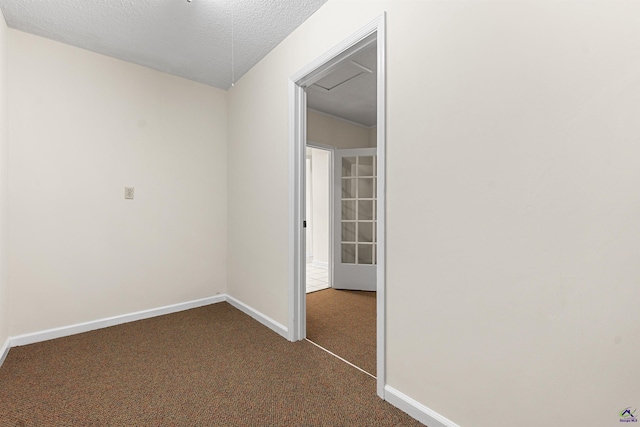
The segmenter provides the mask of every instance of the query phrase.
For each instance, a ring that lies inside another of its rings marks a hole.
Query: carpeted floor
[[[307,338],[314,342],[375,376],[376,372],[376,292],[350,291],[329,289],[307,294]]]
[[[214,305],[45,342],[11,349],[0,371],[0,426],[418,426],[422,425],[375,395],[375,380],[342,362],[307,342],[291,343],[226,303]]]

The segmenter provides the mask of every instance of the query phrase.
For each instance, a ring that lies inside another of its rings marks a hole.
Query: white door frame
[[[309,214],[306,209],[310,209],[313,213],[313,180],[309,179],[313,172],[312,163],[312,158],[307,156],[306,156],[305,161],[305,213]],[[305,263],[308,264],[313,256],[313,232],[314,222],[310,215],[304,219],[306,219],[305,242]],[[312,250],[309,252],[309,247]]]
[[[306,140],[306,147],[328,152],[329,156],[329,170],[328,172],[329,184],[328,223],[329,232],[328,253],[328,272],[330,287],[333,287],[333,244],[332,246],[334,229],[333,211],[334,207],[334,165],[335,147],[309,140]],[[306,306],[306,298],[305,300],[305,308]]]
[[[303,224],[305,213],[305,199],[306,115],[307,104],[305,88],[327,75],[353,56],[377,43],[377,139],[378,157],[377,161],[378,179],[377,197],[378,201],[378,213],[377,234],[378,238],[377,293],[377,395],[384,399],[386,349],[385,345],[386,329],[385,317],[386,295],[385,291],[386,243],[386,208],[386,170],[385,166],[386,150],[386,35],[385,27],[386,14],[383,14],[289,78],[289,122],[290,148],[289,171],[289,311],[288,327],[289,339],[295,341],[306,339],[305,238]]]

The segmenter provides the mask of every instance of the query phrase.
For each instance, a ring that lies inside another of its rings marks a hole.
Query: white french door
[[[336,150],[334,160],[334,214],[333,287],[339,289],[376,291],[376,230],[377,214],[376,166],[377,148],[364,148],[362,149],[352,149]]]

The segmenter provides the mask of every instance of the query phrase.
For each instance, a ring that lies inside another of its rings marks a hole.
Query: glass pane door
[[[341,231],[341,262],[345,264],[364,265],[376,265],[376,238],[375,234],[376,226],[376,155],[363,155],[359,156],[341,157],[341,172],[341,219],[340,223]]]
[[[377,148],[361,148],[339,150],[335,152],[334,176],[333,267],[333,288],[369,291],[376,291],[377,238],[376,234],[377,208],[377,180],[376,176]]]

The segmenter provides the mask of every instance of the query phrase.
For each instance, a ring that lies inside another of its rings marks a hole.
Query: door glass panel
[[[357,157],[343,157],[342,160],[342,177],[349,177],[356,176],[356,163]]]
[[[341,262],[345,264],[354,264],[371,265],[376,263],[376,156],[354,156],[341,158],[341,180],[340,184],[341,198],[341,206],[336,207],[342,211],[339,224],[340,230],[340,254]]]
[[[373,264],[373,245],[369,244],[358,244],[358,264]]]
[[[341,256],[342,263],[349,264],[355,264],[355,255],[356,245],[354,244],[344,244],[343,242],[342,247],[342,258]]]
[[[373,178],[358,178],[358,198],[373,198]]]
[[[373,200],[358,200],[358,220],[370,221],[373,220]]]
[[[373,222],[358,222],[358,242],[373,242]]]
[[[342,197],[343,199],[347,199],[356,198],[356,179],[354,178],[348,178],[344,179],[343,177],[342,182]]]
[[[342,203],[342,220],[353,221],[357,220],[356,215],[356,201],[354,200],[343,200]]]
[[[342,229],[341,238],[343,242],[356,242],[356,223],[354,222],[342,222]]]
[[[358,158],[358,176],[367,176],[371,177],[374,176],[374,156],[362,156]]]

